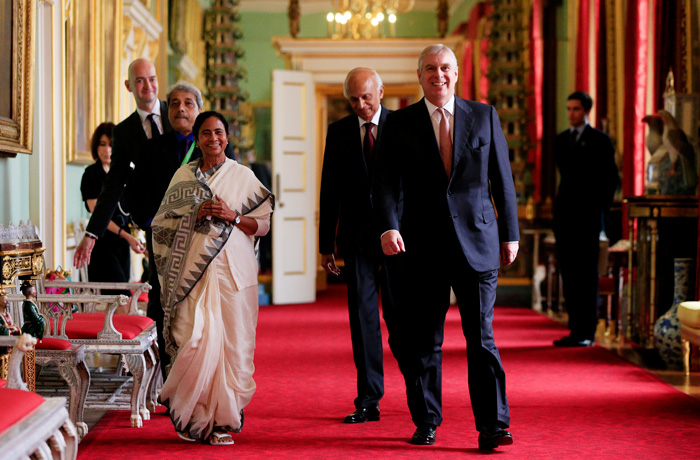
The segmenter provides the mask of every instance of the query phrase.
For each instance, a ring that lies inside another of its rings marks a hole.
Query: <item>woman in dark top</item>
[[[132,236],[129,230],[129,216],[122,197],[112,217],[105,234],[96,241],[88,268],[88,277],[90,281],[113,282],[128,282],[130,275],[130,248],[137,253],[143,253],[145,249],[138,239]],[[89,212],[93,211],[111,164],[111,148],[113,123],[107,122],[99,125],[93,134],[91,141],[91,153],[95,163],[85,169],[81,183],[81,192],[86,208]],[[105,290],[102,294],[123,294],[129,296],[131,292],[125,291],[110,291]]]

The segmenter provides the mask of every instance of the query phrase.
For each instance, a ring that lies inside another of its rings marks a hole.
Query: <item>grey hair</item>
[[[418,71],[421,72],[424,58],[431,55],[442,54],[448,54],[451,58],[456,68],[458,67],[457,60],[455,55],[453,51],[448,47],[442,44],[435,44],[427,47],[423,49],[420,55],[418,62]]]
[[[184,81],[180,81],[171,86],[167,94],[166,99],[169,105],[171,97],[174,92],[184,92],[192,94],[195,98],[199,109],[201,110],[203,107],[203,101],[201,91],[195,86],[191,83]]]
[[[374,69],[366,67],[358,67],[353,69],[348,73],[344,82],[343,89],[343,93],[345,98],[349,98],[348,90],[348,86],[351,79],[356,73],[363,71],[369,71],[372,75],[377,89],[381,88],[383,85],[381,78],[377,72]]]

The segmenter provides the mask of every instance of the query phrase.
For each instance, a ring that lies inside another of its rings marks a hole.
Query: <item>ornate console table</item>
[[[638,341],[639,344],[650,348],[654,346],[653,327],[658,317],[672,301],[672,282],[673,278],[672,259],[678,257],[695,257],[697,245],[698,198],[693,196],[649,196],[626,197],[624,201],[627,206],[629,222],[629,235],[630,245],[628,261],[628,272],[631,279],[628,300],[626,338]]]
[[[0,243],[0,263],[2,270],[0,281],[0,287],[7,289],[15,288],[15,278],[19,276],[35,279],[40,279],[44,270],[44,248],[42,242],[38,241],[30,241],[14,243]]]

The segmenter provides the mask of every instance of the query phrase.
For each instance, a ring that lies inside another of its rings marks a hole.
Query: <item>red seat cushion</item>
[[[21,390],[0,388],[0,406],[3,410],[0,410],[0,434],[22,419],[30,414],[46,400],[36,393]]]
[[[601,294],[606,295],[603,293],[611,293],[615,292],[615,281],[613,277],[599,277],[599,290]]]
[[[65,350],[70,349],[71,345],[69,341],[63,339],[53,338],[44,338],[38,341],[35,348],[38,350]]]
[[[6,380],[2,379],[0,379],[0,388],[4,388],[6,385]]]
[[[97,333],[103,329],[105,313],[74,313],[72,318],[66,325],[66,335],[71,339],[97,339]],[[113,315],[113,323],[116,330],[122,333],[122,338],[126,340],[133,339],[154,323],[151,318],[134,315],[121,315]]]

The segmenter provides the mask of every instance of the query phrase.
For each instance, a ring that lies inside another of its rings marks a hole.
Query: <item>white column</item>
[[[45,257],[46,267],[53,268],[59,265],[66,267],[65,258],[66,223],[65,218],[65,161],[63,149],[63,60],[62,34],[63,28],[63,18],[60,0],[36,0],[36,42],[34,104],[34,149],[30,162],[30,215],[33,223],[39,227],[40,236],[46,248]]]

